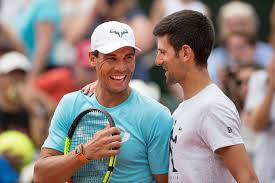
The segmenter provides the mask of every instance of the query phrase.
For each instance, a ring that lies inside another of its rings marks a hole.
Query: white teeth
[[[114,79],[119,80],[124,79],[125,75],[123,76],[110,76]]]

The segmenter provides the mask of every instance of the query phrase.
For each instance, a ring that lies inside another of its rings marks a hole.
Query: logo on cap
[[[125,29],[124,29],[120,31],[114,30],[112,29],[108,32],[111,33],[116,34],[121,38],[122,38],[124,34],[128,34],[128,31]]]

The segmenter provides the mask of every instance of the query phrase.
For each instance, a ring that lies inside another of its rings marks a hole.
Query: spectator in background
[[[90,66],[88,54],[90,46],[90,40],[85,40],[78,44],[76,48],[77,56],[74,64],[70,67],[65,67],[53,69],[38,76],[34,83],[35,87],[49,97],[50,101],[51,100],[56,106],[65,93],[66,94],[80,89],[87,84],[96,80],[96,73],[94,69]]]
[[[64,39],[65,40],[69,43],[73,45],[75,45],[81,41],[84,37],[85,33],[90,27],[96,16],[94,15],[95,9],[96,0],[90,1],[92,0],[77,0],[79,1],[71,0],[61,0],[60,2],[60,6],[62,17],[62,31]],[[71,28],[74,27],[74,29]]]
[[[222,64],[218,64],[217,62],[220,84],[220,88],[225,91],[226,94],[228,89],[227,87],[228,85],[227,81],[231,80],[230,76],[242,68],[238,67],[252,65],[257,65],[254,60],[254,57],[256,49],[256,38],[252,35],[248,33],[242,32],[231,32],[230,34],[226,36],[225,40],[223,42],[223,46],[226,50],[228,54],[228,58],[224,58],[224,63]]]
[[[68,38],[70,42],[75,44],[84,38],[89,39],[91,34],[95,27],[104,22],[113,20],[122,22],[127,24],[132,27],[135,34],[136,42],[137,46],[141,48],[142,52],[138,53],[137,58],[136,67],[133,79],[149,80],[148,68],[144,65],[148,61],[142,56],[153,48],[154,44],[154,39],[152,33],[152,25],[150,21],[146,16],[144,12],[140,9],[138,5],[138,1],[134,0],[95,0],[94,3],[89,4],[90,10],[84,16],[81,12],[77,10],[77,14],[81,16],[75,16],[71,13],[64,17],[64,22],[63,29],[64,35]],[[70,4],[75,4],[75,2],[71,0],[63,0],[64,6]],[[72,31],[72,25],[75,25]]]
[[[16,30],[18,31],[18,35],[21,40],[26,48],[27,54],[31,61],[33,66],[30,72],[30,81],[34,79],[39,73],[43,71],[48,67],[53,67],[57,65],[53,57],[53,49],[55,44],[59,38],[59,26],[61,17],[59,7],[59,0],[31,0],[30,4],[29,4],[27,9],[21,14],[19,14],[16,24]]]
[[[248,82],[251,75],[255,72],[261,68],[257,64],[253,63],[241,63],[237,66],[239,67],[231,68],[227,68],[224,83],[224,91],[227,96],[233,101],[236,106],[237,109],[240,114],[240,115],[242,119],[242,113],[244,106],[245,99],[247,95],[248,89]]]
[[[84,35],[83,31],[90,27],[91,22],[93,22],[93,18],[95,18],[91,12],[95,3],[95,0],[77,0],[79,1],[71,0],[60,0],[60,6],[61,18],[62,16],[60,27],[62,36],[55,47],[54,56],[56,62],[60,65],[72,65],[75,61],[76,52],[75,51],[75,46],[83,40],[83,35]]]
[[[89,11],[82,6],[84,13],[78,10],[72,10],[68,12],[69,7],[78,5],[73,0],[63,0],[62,8],[65,13],[64,21],[64,35],[70,39],[72,43],[76,43],[85,38],[89,38],[91,34],[95,27],[102,23],[106,21],[114,20],[123,22],[128,24],[134,29],[137,45],[142,49],[143,53],[151,49],[153,45],[152,26],[149,20],[139,7],[137,2],[134,0],[95,0],[93,3],[91,2],[88,3],[83,0],[81,1],[81,5],[86,3],[87,7],[90,7]],[[72,31],[71,27],[72,25],[76,25]],[[142,26],[142,31],[139,30]],[[79,16],[74,16],[77,14]],[[82,15],[85,14],[86,16]],[[80,5],[77,6],[80,7]]]
[[[163,17],[173,13],[177,11],[183,10],[187,9],[197,11],[207,16],[211,15],[210,14],[208,7],[202,2],[199,0],[154,0],[153,3],[151,11],[150,17],[154,25]]]
[[[253,130],[258,133],[258,144],[257,144],[254,156],[254,163],[255,169],[261,183],[268,183],[275,182],[275,161],[272,160],[274,156],[275,152],[275,95],[275,54],[273,53],[271,60],[268,65],[266,70],[264,70],[254,73],[251,77],[248,87],[248,94],[246,99],[245,110],[247,114],[247,119],[246,124]]]
[[[222,6],[219,11],[218,20],[219,38],[221,42],[227,39],[227,36],[234,32],[242,32],[251,36],[257,39],[257,33],[259,25],[258,18],[254,8],[249,4],[244,2],[238,1],[231,1]],[[230,58],[230,54],[228,50],[224,45],[220,45],[220,46],[214,49],[209,57],[208,68],[210,76],[213,81],[220,86],[221,84],[221,79],[219,73],[220,68],[232,64],[233,60]],[[270,45],[256,40],[255,43],[255,50],[253,56],[253,61],[262,67],[266,67],[267,63],[270,58],[272,53],[272,49]]]
[[[10,52],[3,55],[0,59],[0,79],[1,83],[0,88],[1,86],[0,93],[0,132],[11,129],[22,131],[30,136],[29,118],[30,118],[26,108],[20,105],[18,95],[15,88],[17,84],[24,82],[25,77],[27,73],[31,68],[30,64],[26,58],[18,53],[14,52]]]
[[[45,129],[44,125],[49,119],[50,115],[54,109],[47,97],[37,91],[33,91],[31,87],[26,88],[25,85],[27,75],[31,68],[29,61],[25,56],[17,52],[10,52],[3,54],[0,58],[0,123],[0,132],[7,130],[17,130],[23,132],[31,137],[36,145],[39,149],[43,140],[44,140],[42,131],[41,130]]]

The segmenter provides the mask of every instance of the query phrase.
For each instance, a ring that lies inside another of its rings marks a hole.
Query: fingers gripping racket
[[[115,127],[114,121],[109,113],[103,110],[95,108],[91,108],[82,112],[76,117],[71,126],[68,133],[66,138],[64,150],[64,154],[68,154],[68,153],[76,148],[79,144],[88,142],[94,136],[96,132],[105,128],[107,123],[109,123],[111,127]],[[92,160],[88,163],[82,166],[73,176],[69,182],[94,183],[108,183],[112,174],[115,164],[116,160],[116,156],[110,156],[112,157],[107,157],[100,160]]]

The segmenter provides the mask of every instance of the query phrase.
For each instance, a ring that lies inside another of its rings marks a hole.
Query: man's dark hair
[[[169,42],[175,51],[177,57],[183,45],[189,45],[192,50],[194,51],[196,63],[198,66],[207,67],[207,60],[213,47],[214,39],[214,30],[212,22],[208,18],[202,14],[198,12],[190,10],[184,10],[177,12],[165,17],[155,26],[153,33],[156,36],[167,36]]]

